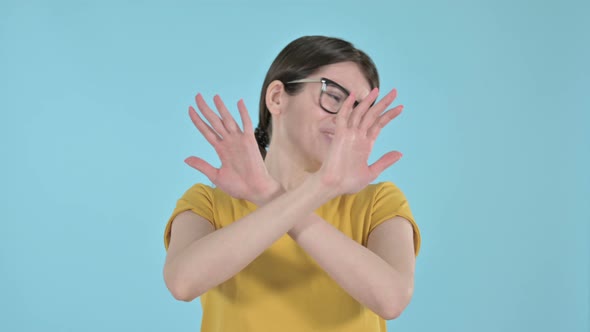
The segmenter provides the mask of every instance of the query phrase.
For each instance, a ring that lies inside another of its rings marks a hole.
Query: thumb
[[[378,160],[368,167],[373,176],[373,179],[377,178],[383,171],[392,165],[396,162],[402,157],[402,153],[397,151],[392,151],[385,154]]]
[[[218,170],[202,159],[197,157],[192,156],[185,159],[185,163],[191,167],[196,169],[205,175],[212,183],[216,183],[216,181]]]

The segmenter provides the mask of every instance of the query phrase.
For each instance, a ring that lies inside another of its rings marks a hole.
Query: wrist
[[[336,187],[335,183],[329,182],[332,180],[327,178],[323,177],[317,173],[314,173],[306,179],[307,184],[319,200],[326,202],[338,196],[339,194]]]
[[[285,191],[277,181],[273,180],[268,182],[268,184],[259,191],[259,195],[252,199],[251,201],[258,206],[262,206],[268,203],[285,192]]]
[[[298,239],[301,233],[308,228],[314,223],[313,219],[309,216],[305,218],[296,223],[287,233],[294,241],[298,241]]]

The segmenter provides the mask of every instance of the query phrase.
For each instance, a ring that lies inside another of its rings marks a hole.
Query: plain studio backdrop
[[[162,271],[165,255],[162,232],[177,200],[193,183],[209,181],[182,161],[195,154],[218,166],[220,160],[189,119],[187,110],[200,91],[209,103],[218,92],[237,118],[236,101],[243,98],[256,125],[261,84],[272,60],[287,43],[303,35],[327,35],[347,39],[371,55],[380,71],[383,91],[396,87],[405,111],[380,134],[370,161],[390,150],[400,150],[405,156],[377,179],[394,181],[405,193],[422,233],[422,248],[417,260],[415,297],[400,318],[387,322],[391,331],[549,331],[590,332],[590,210],[590,92],[590,4],[586,1],[165,1],[88,1],[0,1],[0,331],[199,331],[202,310],[199,299],[190,303],[175,301],[164,285]]]

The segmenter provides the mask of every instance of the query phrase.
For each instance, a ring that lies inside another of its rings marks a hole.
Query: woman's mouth
[[[334,133],[328,132],[322,132],[322,134],[328,141],[332,141],[333,137],[334,137]]]

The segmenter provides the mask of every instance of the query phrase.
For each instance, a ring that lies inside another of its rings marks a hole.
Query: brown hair
[[[266,158],[266,149],[272,136],[271,115],[266,105],[266,92],[270,83],[276,80],[283,82],[286,92],[290,95],[295,95],[302,90],[302,84],[285,84],[290,81],[305,78],[311,75],[323,66],[348,61],[358,64],[372,88],[379,87],[379,76],[375,65],[369,56],[349,42],[338,38],[322,36],[305,36],[297,39],[288,44],[278,55],[270,66],[262,86],[259,108],[259,123],[255,132],[256,137],[262,157]]]

